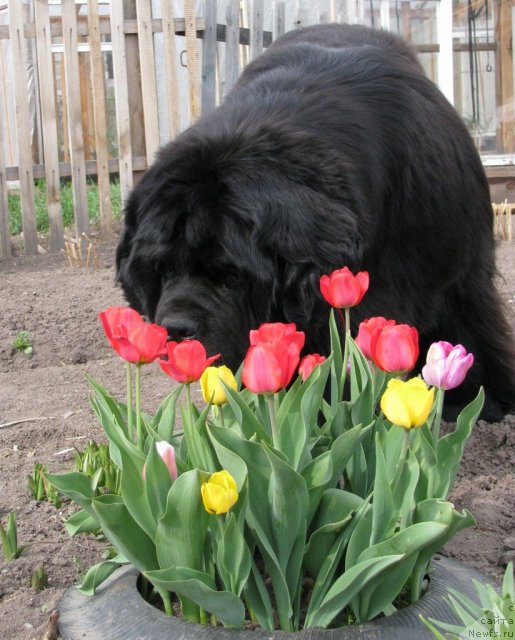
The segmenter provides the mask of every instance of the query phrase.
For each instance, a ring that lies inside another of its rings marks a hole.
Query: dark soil
[[[52,471],[66,471],[72,467],[74,448],[83,448],[89,438],[102,441],[102,433],[88,405],[86,372],[114,393],[120,393],[125,384],[124,366],[108,345],[98,319],[98,312],[109,306],[123,304],[121,292],[114,285],[114,244],[99,246],[100,268],[71,268],[62,255],[24,256],[0,262],[0,519],[5,526],[8,512],[15,511],[18,519],[18,543],[28,546],[17,560],[6,562],[0,556],[0,636],[8,640],[42,640],[50,614],[55,609],[64,590],[77,582],[89,566],[101,560],[106,547],[105,541],[88,536],[69,537],[62,524],[74,508],[67,503],[58,509],[46,502],[37,503],[27,490],[26,481],[36,462],[44,463]],[[477,526],[461,532],[445,549],[445,553],[477,568],[494,581],[498,581],[508,561],[515,558],[515,428],[515,414],[496,424],[478,423],[466,448],[460,473],[452,498],[459,509],[468,508],[477,520]],[[499,289],[506,302],[508,315],[515,327],[515,244],[505,241],[498,246]],[[172,381],[153,366],[143,370],[144,409],[153,412],[164,395],[172,390]],[[12,343],[22,330],[27,331],[33,348],[32,358],[12,349]],[[48,588],[38,592],[30,586],[32,573],[42,566],[48,577]]]

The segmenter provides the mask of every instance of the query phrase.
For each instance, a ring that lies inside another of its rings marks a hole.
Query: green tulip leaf
[[[262,441],[269,442],[271,438],[268,431],[258,419],[255,413],[245,401],[243,393],[226,388],[228,401],[234,413],[237,423],[240,425],[242,433],[247,440],[256,437],[258,441]]]
[[[241,594],[251,570],[251,564],[252,560],[250,552],[234,513],[229,513],[223,531],[223,536],[218,546],[217,553],[217,564],[226,588],[238,596]]]
[[[209,474],[196,470],[191,470],[181,475],[173,484],[168,493],[165,513],[159,521],[155,538],[158,558],[160,567],[187,566],[198,571],[202,568],[205,541],[209,520],[209,515],[205,509],[201,496],[201,484],[209,479]]]
[[[386,537],[392,531],[395,524],[396,513],[393,508],[393,497],[379,434],[376,433],[375,441],[376,449],[376,461],[372,503],[372,523],[370,543],[372,545]]]
[[[95,595],[97,588],[115,571],[120,567],[120,562],[109,560],[94,565],[88,570],[81,583],[79,586],[79,590],[84,594],[90,596]]]
[[[166,510],[167,496],[173,482],[168,469],[165,463],[157,451],[155,442],[153,439],[150,444],[149,451],[145,465],[145,479],[144,484],[147,501],[153,517],[156,522],[159,520]]]
[[[393,565],[402,560],[403,554],[374,558],[360,562],[343,573],[334,583],[317,609],[306,615],[305,628],[321,627],[326,628],[338,613],[361,591],[365,589],[367,585],[373,578],[389,569]]]
[[[161,440],[170,442],[173,435],[175,425],[176,413],[176,404],[179,396],[184,386],[180,385],[163,400],[150,423],[150,425],[158,434]]]
[[[341,476],[347,464],[357,448],[363,429],[362,425],[357,425],[343,433],[334,440],[330,448],[330,452],[332,460],[333,472],[329,485],[335,485]]]
[[[148,535],[151,539],[155,539],[157,524],[157,518],[152,512],[147,496],[147,489],[145,480],[143,478],[143,467],[145,463],[144,457],[136,456],[131,455],[123,446],[119,451],[122,463],[121,492],[125,504],[134,519],[138,524]]]
[[[454,482],[460,465],[466,441],[467,441],[478,418],[484,403],[484,389],[481,387],[477,397],[468,405],[462,410],[457,419],[456,429],[452,432],[440,438],[437,447],[438,466],[440,478],[440,483],[435,496],[445,499],[454,486]]]
[[[361,351],[353,339],[349,339],[349,351],[351,372],[350,379],[350,384],[352,408],[352,419],[354,424],[368,424],[374,420],[374,411],[375,407],[374,392],[374,384],[369,364]]]
[[[301,575],[302,558],[306,537],[307,518],[309,505],[309,496],[305,480],[290,466],[284,462],[270,450],[266,451],[272,471],[270,479],[268,494],[268,503],[274,538],[274,546],[282,573],[287,577],[290,593],[293,597]]]
[[[69,535],[72,537],[80,533],[90,533],[100,529],[100,524],[93,511],[92,506],[89,512],[83,508],[70,516],[65,523],[65,527]]]
[[[122,496],[107,494],[96,498],[92,502],[93,508],[100,522],[104,533],[119,554],[123,555],[126,559],[141,571],[157,569],[158,564],[154,542],[134,519],[124,503]]]
[[[266,630],[274,631],[274,615],[269,593],[261,574],[252,559],[251,572],[245,585],[244,590],[245,600],[261,627]]]
[[[76,503],[94,518],[94,516],[91,505],[91,501],[95,496],[95,491],[92,486],[90,479],[82,473],[74,472],[59,474],[51,474],[45,473],[43,474],[47,481],[67,497]]]
[[[235,594],[228,591],[217,591],[213,578],[207,573],[182,566],[175,566],[167,569],[148,571],[144,572],[145,576],[158,588],[176,593],[182,597],[194,602],[208,612],[216,616],[228,627],[239,628],[243,623],[245,612],[243,603]]]

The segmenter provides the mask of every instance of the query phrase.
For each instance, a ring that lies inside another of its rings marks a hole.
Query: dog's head
[[[280,133],[264,136],[238,135],[235,131],[217,138],[193,129],[162,150],[155,163],[132,192],[125,210],[124,229],[117,252],[117,275],[130,305],[154,322],[164,325],[173,340],[196,338],[204,344],[209,354],[221,352],[224,361],[233,368],[238,368],[247,348],[249,330],[266,321],[296,322],[299,328],[313,335],[325,308],[318,291],[320,275],[357,257],[358,252],[356,222],[345,207],[327,193],[335,190],[335,181],[321,183],[322,170],[315,175],[303,163],[299,140],[278,140]]]

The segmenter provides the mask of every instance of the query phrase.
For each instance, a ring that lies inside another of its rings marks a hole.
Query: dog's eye
[[[219,283],[228,288],[236,286],[238,284],[240,277],[238,271],[235,269],[230,267],[220,271],[217,279]]]

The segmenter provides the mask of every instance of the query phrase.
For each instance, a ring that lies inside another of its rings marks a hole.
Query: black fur
[[[361,305],[351,311],[355,333],[360,320],[379,314],[419,328],[422,361],[431,342],[442,339],[463,344],[476,358],[466,384],[454,394],[458,405],[484,385],[487,393],[484,418],[498,420],[515,405],[515,349],[494,283],[495,270],[490,195],[480,158],[462,121],[433,83],[427,79],[408,44],[389,33],[349,25],[328,25],[296,30],[278,39],[262,56],[248,66],[223,104],[162,149],[155,162],[132,193],[126,206],[124,230],[117,252],[118,279],[130,304],[153,321],[166,325],[175,340],[194,335],[204,343],[209,354],[220,352],[231,367],[238,367],[248,347],[248,330],[265,321],[295,322],[307,335],[306,352],[328,350],[327,307],[319,292],[319,276],[342,266],[370,272],[370,288]]]

